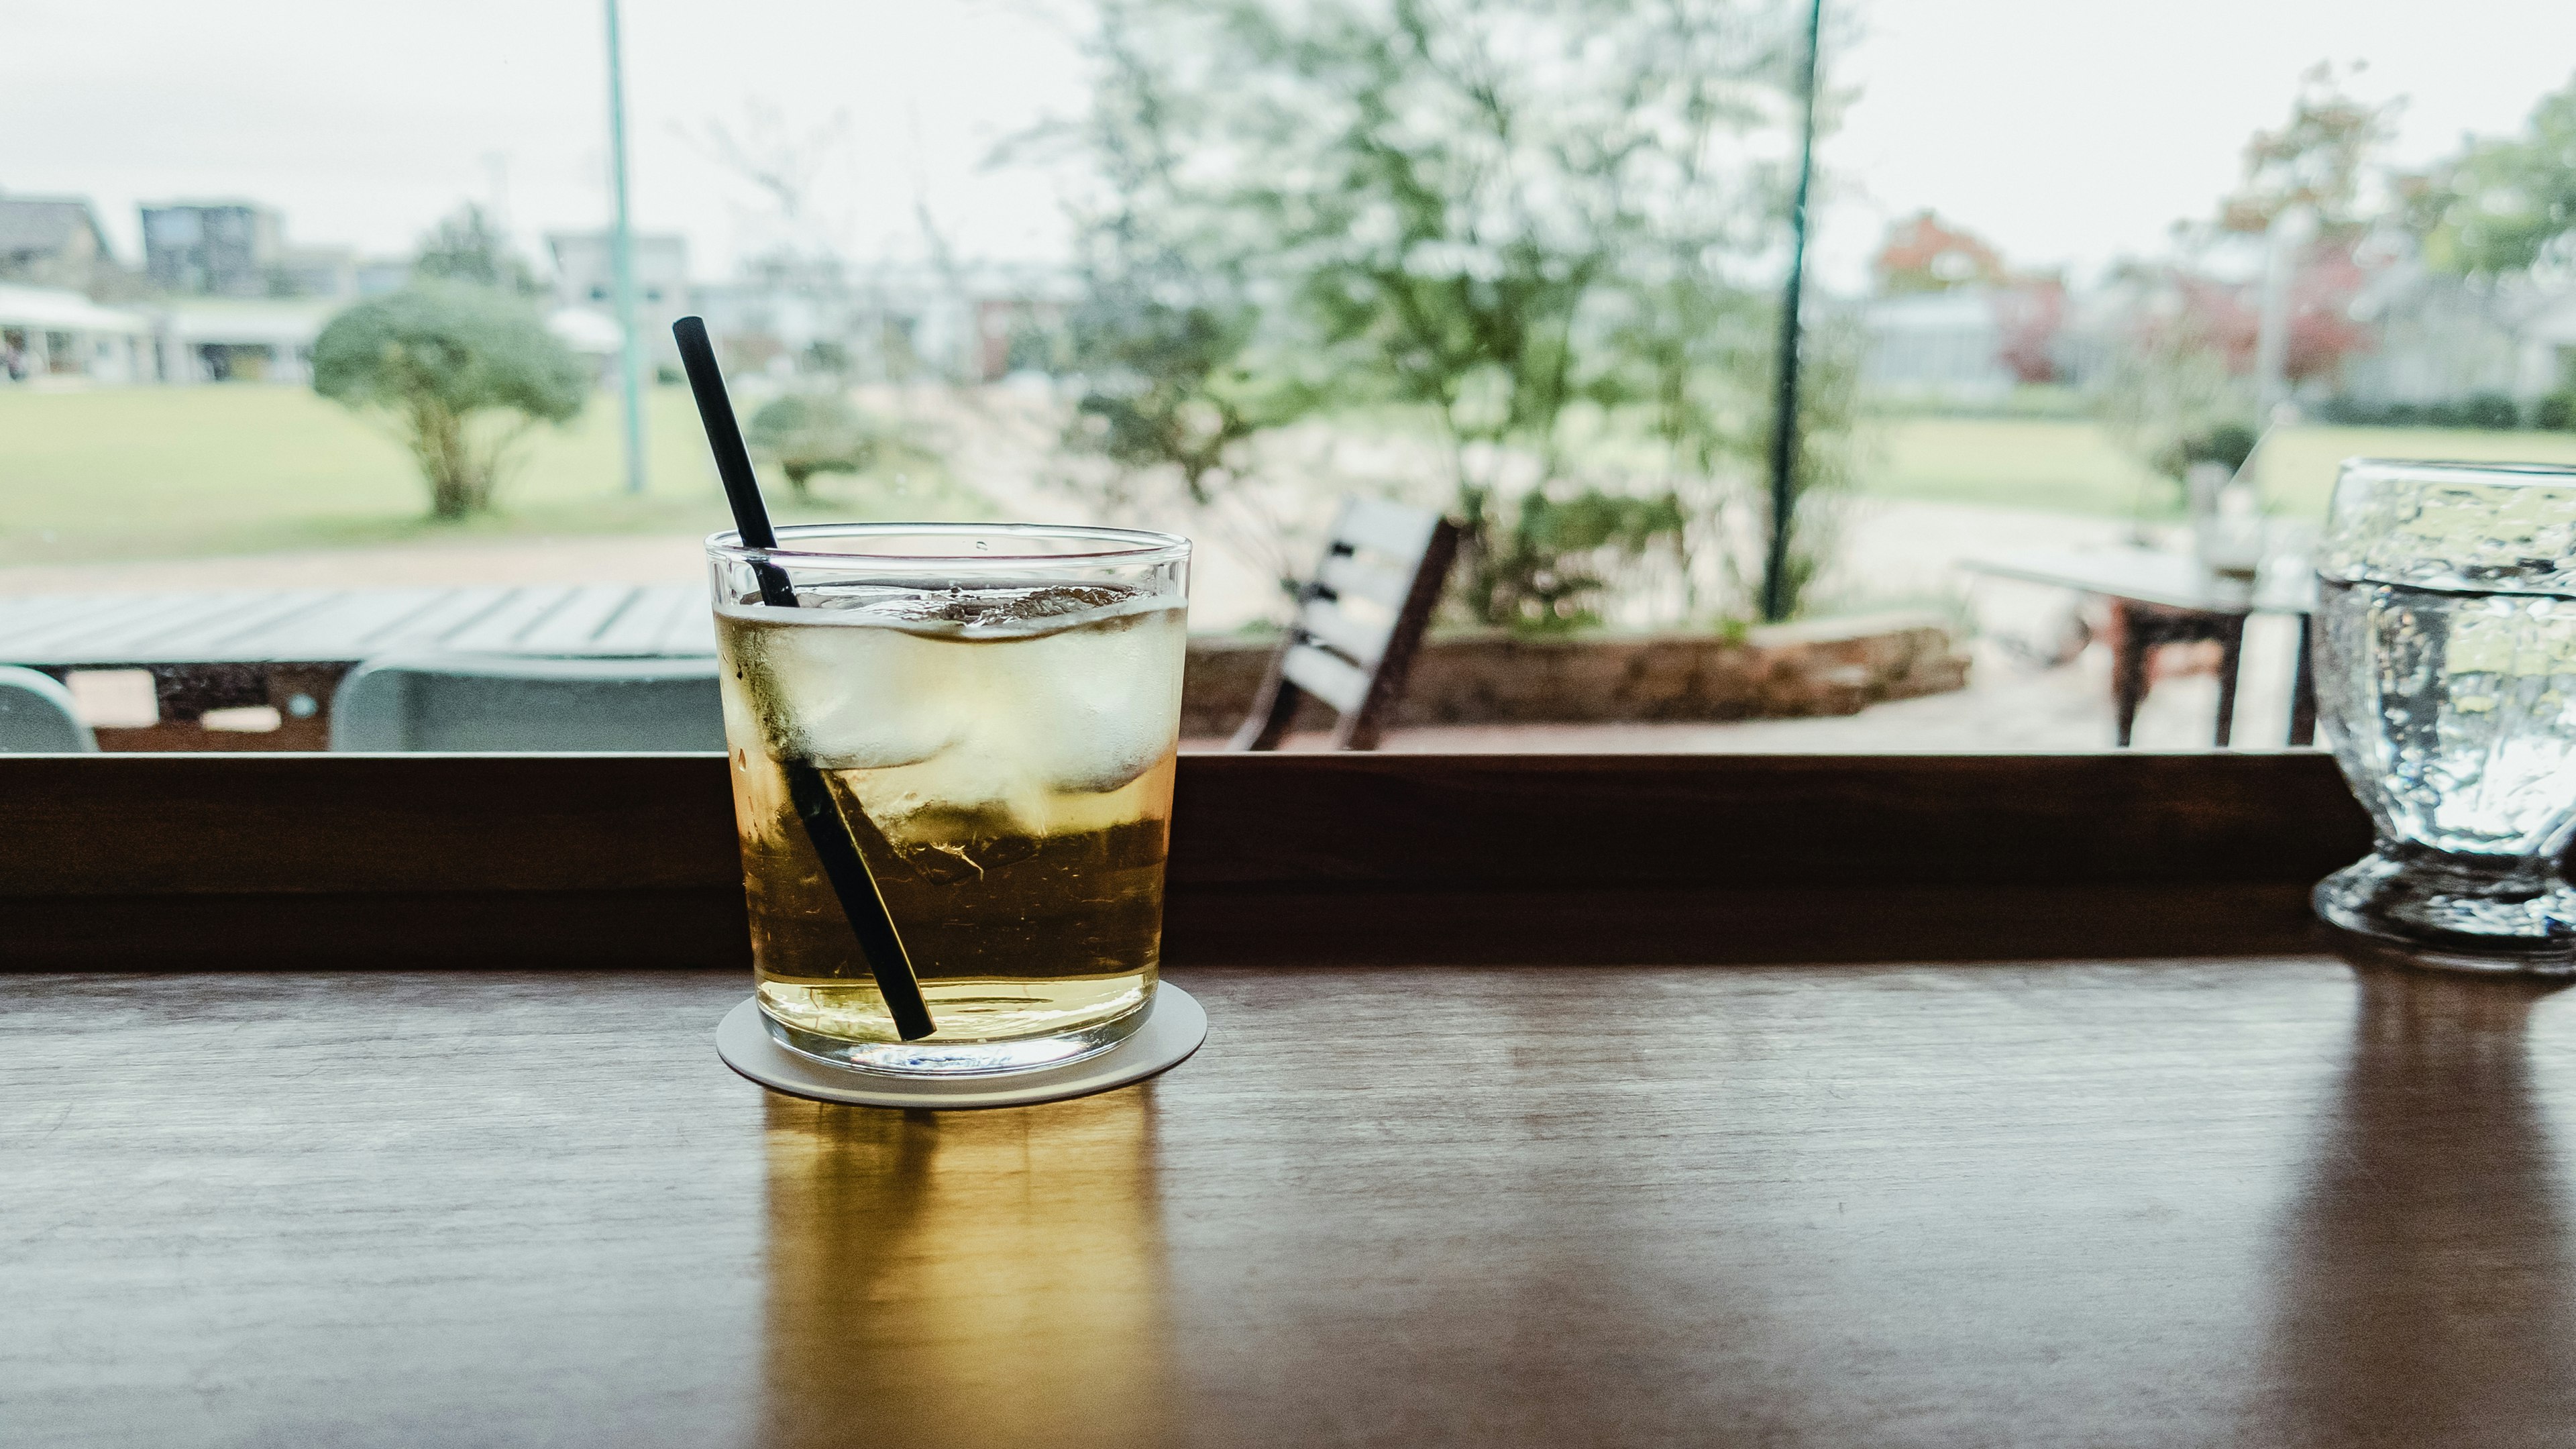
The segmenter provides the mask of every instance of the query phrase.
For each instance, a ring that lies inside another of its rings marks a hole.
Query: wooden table
[[[1206,1049],[1153,1084],[1050,1107],[942,1116],[819,1106],[763,1093],[717,1063],[710,1034],[748,984],[735,972],[97,974],[0,977],[0,1441],[32,1445],[1933,1445],[2564,1446],[2576,1427],[2576,1269],[2564,1135],[2576,1096],[2576,1003],[2531,988],[2286,957],[2026,965],[1182,970],[1213,1019]]]
[[[2307,746],[2314,738],[2315,704],[2311,673],[2311,616],[2315,606],[2314,579],[2266,574],[2259,582],[2214,576],[2193,558],[2175,553],[2132,548],[2081,552],[2036,550],[1962,562],[1974,573],[2066,588],[2107,600],[2111,610],[2116,744],[2130,744],[2135,715],[2147,689],[2147,658],[2156,648],[2172,643],[2217,642],[2222,650],[2214,744],[2230,744],[2245,622],[2254,613],[2276,613],[2296,617],[2299,630],[2287,743]]]
[[[330,698],[341,677],[365,658],[431,649],[587,656],[707,656],[715,650],[704,588],[692,585],[562,585],[273,590],[0,599],[0,664],[27,665],[60,677],[81,670],[138,669],[152,673],[160,724],[99,731],[101,747],[109,750],[234,749],[311,750],[327,747]],[[197,724],[210,710],[271,706],[280,718],[274,730],[209,732]]]

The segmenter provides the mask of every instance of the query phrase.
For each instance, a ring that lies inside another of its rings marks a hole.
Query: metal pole
[[[618,0],[605,0],[606,14],[611,146],[615,213],[611,242],[613,280],[617,318],[623,333],[620,364],[624,414],[626,490],[631,495],[644,493],[647,479],[642,388],[642,341],[637,319],[630,212],[619,12]]]
[[[1790,544],[1798,491],[1795,474],[1798,427],[1801,298],[1808,225],[1807,217],[1815,134],[1815,107],[1822,0],[1810,0],[1800,92],[1801,126],[1797,179],[1790,212],[1791,246],[1782,298],[1774,412],[1770,442],[1770,529],[1763,576],[1761,606],[1765,621],[1778,622],[1788,618],[1793,602],[1788,574]]]

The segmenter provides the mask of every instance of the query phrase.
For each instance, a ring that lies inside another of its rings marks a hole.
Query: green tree
[[[859,474],[874,466],[887,451],[886,432],[841,393],[796,393],[778,396],[755,412],[746,430],[746,441],[752,452],[775,462],[799,500],[811,498],[811,478],[820,473]]]
[[[2539,266],[2576,267],[2576,81],[2540,101],[2520,137],[2472,141],[2462,154],[2428,177],[2414,181],[2415,211],[2428,263],[2440,269],[2463,275],[2495,277],[2528,272]]]
[[[460,283],[492,288],[531,298],[542,290],[524,259],[508,247],[506,239],[479,205],[469,203],[441,221],[422,240],[412,269],[415,280]]]
[[[590,387],[590,368],[544,325],[532,308],[514,297],[478,286],[427,283],[355,304],[331,318],[315,343],[313,367],[315,391],[353,409],[386,417],[415,458],[431,491],[433,516],[452,520],[489,508],[516,445],[539,422],[565,423],[580,412]]]
[[[1773,243],[1781,178],[1743,162],[1739,143],[1782,89],[1775,17],[1735,0],[1395,0],[1282,7],[1256,0],[1110,0],[1104,26],[1109,54],[1090,139],[1123,194],[1106,234],[1152,265],[1119,273],[1130,295],[1152,300],[1125,313],[1172,385],[1159,391],[1136,379],[1092,409],[1097,437],[1142,439],[1186,471],[1208,458],[1238,459],[1258,431],[1325,405],[1426,415],[1442,443],[1467,543],[1457,594],[1469,615],[1493,623],[1563,615],[1568,603],[1530,552],[1565,530],[1520,524],[1607,494],[1621,435],[1661,429],[1672,462],[1739,458],[1742,429],[1760,425],[1759,376],[1733,346],[1697,338],[1657,309],[1679,295],[1703,311],[1751,320],[1764,311],[1732,273]],[[1645,504],[1679,492],[1651,477],[1611,486]]]
[[[2366,185],[2379,152],[2393,133],[2400,102],[2370,103],[2354,97],[2329,63],[2319,63],[2303,75],[2287,122],[2278,130],[2257,131],[2246,144],[2241,184],[2221,202],[2217,224],[2223,232],[2260,235],[2291,208],[2304,208],[2315,216],[2323,242],[2348,244],[2370,228],[2380,215]]]

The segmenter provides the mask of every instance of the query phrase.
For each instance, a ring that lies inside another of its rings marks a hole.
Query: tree
[[[591,383],[590,369],[525,303],[504,293],[456,283],[423,283],[348,307],[330,320],[315,343],[313,367],[315,391],[353,409],[387,416],[431,487],[433,517],[453,519],[488,509],[516,446],[538,422],[567,422],[581,411]]]
[[[463,283],[496,289],[532,298],[542,291],[526,261],[513,251],[479,205],[468,203],[423,237],[413,267],[413,277],[423,281]]]
[[[1872,262],[1872,273],[1883,296],[1945,291],[1971,285],[1999,286],[2010,278],[2000,253],[1982,238],[1965,230],[1944,225],[1933,210],[1926,208],[1907,221],[1892,226]]]
[[[818,473],[860,474],[876,464],[887,449],[885,433],[842,394],[829,393],[787,393],[763,405],[753,416],[745,434],[750,450],[775,462],[800,501],[811,497],[811,479]]]
[[[2369,184],[2373,160],[2392,134],[2400,102],[2368,103],[2349,94],[2349,76],[2339,77],[2331,64],[2319,63],[2303,75],[2286,124],[2277,131],[2257,131],[2246,145],[2242,181],[2221,204],[2218,225],[2224,231],[2246,235],[2262,234],[2292,208],[2304,208],[2316,217],[2322,241],[2350,243],[2368,231],[2379,216]]]
[[[1733,272],[1770,246],[1782,188],[1734,143],[1781,93],[1778,34],[1741,0],[1483,0],[1275,5],[1262,0],[1111,0],[1104,13],[1106,64],[1088,139],[1121,197],[1099,229],[1124,259],[1104,273],[1127,299],[1124,379],[1087,402],[1093,436],[1106,446],[1135,439],[1202,484],[1238,477],[1252,436],[1317,408],[1427,417],[1442,444],[1466,544],[1457,595],[1471,617],[1498,623],[1564,615],[1530,546],[1596,530],[1536,526],[1591,494],[1651,500],[1677,492],[1616,463],[1629,436],[1669,437],[1671,458],[1736,459],[1743,429],[1759,427],[1767,364],[1749,362],[1732,324],[1716,343],[1674,324],[1674,303],[1751,321],[1765,310]],[[1702,448],[1680,434],[1723,434],[1726,444]]]
[[[2433,175],[2413,182],[2415,210],[2427,260],[2434,267],[2462,275],[2495,277],[2529,272],[2538,267],[2576,268],[2576,81],[2538,103],[2521,137],[2475,141]]]

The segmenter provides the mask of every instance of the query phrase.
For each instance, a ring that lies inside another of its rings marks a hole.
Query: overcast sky
[[[1849,287],[1887,221],[1927,205],[1989,237],[2017,263],[2093,267],[2121,253],[2154,250],[2175,218],[2203,214],[2232,181],[2246,135],[2283,117],[2301,71],[2321,59],[2366,62],[2365,94],[2408,97],[2397,155],[2418,161],[2453,147],[2463,133],[2515,130],[2536,99],[2576,74],[2576,4],[2560,0],[2162,0],[2156,5],[2032,0],[1827,0],[1857,37],[1832,60],[1832,82],[1860,94],[1823,156],[1830,191],[1817,242],[1827,279]],[[608,207],[601,5],[573,0],[454,0],[399,6],[330,0],[125,0],[85,4],[0,0],[0,190],[91,196],[125,255],[137,255],[137,200],[242,195],[282,208],[290,240],[401,253],[436,216],[466,199],[501,201],[519,234],[600,224]],[[1061,245],[1057,182],[1041,169],[984,169],[994,143],[1084,100],[1076,35],[1051,0],[627,0],[624,11],[637,223],[689,235],[698,274],[717,277],[775,233],[769,209],[721,160],[709,129],[843,138],[814,149],[824,220],[860,251],[916,249],[916,198],[968,255],[1040,259]]]

